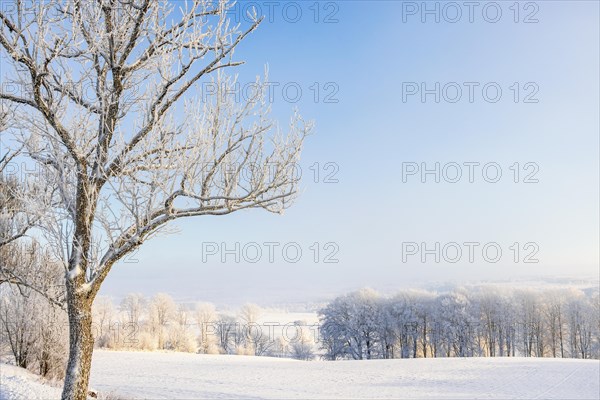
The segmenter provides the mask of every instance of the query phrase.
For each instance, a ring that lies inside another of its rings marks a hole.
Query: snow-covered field
[[[480,398],[497,399],[600,399],[600,364],[598,360],[495,358],[376,360],[370,361],[309,362],[261,357],[197,355],[182,353],[156,353],[95,350],[90,386],[102,392],[117,393],[123,398],[169,399],[242,398],[302,398],[306,399],[351,398],[468,399]],[[61,392],[55,388],[45,387],[33,376],[17,368],[1,364],[0,400],[57,398]]]

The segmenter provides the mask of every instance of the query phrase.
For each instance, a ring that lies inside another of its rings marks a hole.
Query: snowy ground
[[[0,364],[0,400],[10,400],[17,399],[21,400],[48,399],[60,399],[61,389],[44,383],[43,384],[42,379],[24,369],[5,364]]]
[[[492,399],[600,399],[600,362],[596,360],[578,360],[503,358],[375,360],[371,361],[308,362],[260,357],[218,356],[172,353],[119,352],[97,350],[94,355],[91,386],[100,391],[118,393],[124,398],[168,399],[241,398],[302,398],[306,399],[353,398],[466,399],[483,398]],[[35,378],[13,367],[1,365],[0,400],[55,398],[59,395],[58,389],[41,387]]]

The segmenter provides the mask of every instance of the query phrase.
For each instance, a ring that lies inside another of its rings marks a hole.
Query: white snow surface
[[[61,388],[49,385],[43,381],[43,379],[22,368],[2,363],[0,363],[0,400],[15,400],[60,399],[61,393]]]
[[[361,398],[428,399],[600,399],[600,360],[590,360],[517,358],[463,358],[413,359],[327,362],[323,361],[300,361],[259,357],[190,354],[183,353],[136,352],[95,350],[90,385],[101,393],[116,393],[121,398],[158,399],[351,399]],[[60,390],[42,386],[37,378],[23,370],[1,364],[2,378],[0,382],[0,400],[27,399],[51,399],[60,397]]]

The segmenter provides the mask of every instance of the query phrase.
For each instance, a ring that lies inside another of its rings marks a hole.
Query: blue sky
[[[432,15],[422,24],[419,14],[402,16],[407,2],[381,1],[343,1],[334,6],[321,1],[319,23],[314,22],[313,2],[298,3],[303,13],[297,24],[286,21],[282,12],[275,12],[235,54],[248,63],[239,69],[241,82],[250,81],[269,64],[269,80],[284,85],[293,81],[303,89],[302,99],[294,104],[283,100],[281,91],[275,91],[274,116],[285,124],[294,106],[305,116],[316,121],[317,133],[307,141],[302,160],[304,193],[284,217],[253,211],[220,218],[200,218],[179,223],[181,234],[154,239],[134,257],[140,262],[117,266],[106,282],[104,293],[118,296],[129,291],[153,292],[163,290],[181,298],[198,298],[220,302],[290,300],[313,298],[363,286],[386,289],[451,281],[503,280],[531,276],[598,276],[598,161],[599,155],[598,2],[537,2],[538,10],[521,5],[520,22],[515,24],[512,2],[499,2],[503,15],[497,23],[486,22],[476,8],[472,24],[465,14],[458,23],[434,22]],[[498,183],[488,183],[477,174],[474,183],[421,182],[418,176],[402,182],[402,162],[433,163],[496,162],[504,174]],[[472,264],[464,256],[458,263],[434,262],[432,256],[423,263],[417,255],[402,263],[402,242],[435,243],[494,242],[502,248],[503,258],[495,264],[478,257]],[[423,104],[417,95],[402,102],[403,82],[426,82],[429,88],[455,81],[464,88],[463,82],[497,83],[504,93],[497,103],[486,102],[478,88],[471,104],[464,90],[460,102],[434,101],[431,94]],[[298,243],[304,254],[298,263],[286,262],[278,252],[272,264],[264,255],[259,263],[235,262],[232,255],[221,261],[222,244],[234,249],[236,241],[242,246],[254,242]],[[314,183],[309,165],[335,162],[339,183]],[[538,183],[513,183],[511,164],[536,163]],[[322,89],[328,81],[337,85],[336,104],[314,101],[310,88],[316,81]],[[335,243],[337,264],[322,263],[324,248],[316,264],[311,244]],[[522,96],[534,90],[525,83],[537,84],[536,103],[514,103],[512,86],[517,81]],[[533,248],[522,249],[515,264],[511,244],[536,243],[536,265],[521,260]],[[202,263],[202,243],[218,242],[220,252]],[[323,23],[324,14],[334,12],[338,23]],[[538,23],[523,23],[522,19],[534,10]]]
[[[302,158],[303,194],[283,217],[256,210],[215,218],[197,218],[176,223],[181,233],[154,238],[133,257],[137,261],[115,265],[101,293],[118,297],[130,292],[154,293],[165,290],[177,298],[229,303],[310,300],[365,286],[388,291],[401,287],[429,285],[433,283],[515,279],[530,276],[599,276],[599,52],[598,1],[543,1],[518,3],[519,23],[514,23],[514,2],[478,2],[471,24],[465,5],[459,22],[435,21],[431,14],[421,21],[422,2],[383,1],[291,2],[273,2],[272,14],[264,2],[256,2],[268,19],[241,46],[235,56],[247,63],[238,69],[241,83],[250,82],[269,65],[269,81],[279,84],[274,91],[273,115],[285,126],[295,106],[307,118],[316,121],[316,134],[308,139]],[[500,262],[490,263],[478,256],[473,264],[462,259],[457,263],[422,261],[417,255],[402,261],[402,243],[498,243],[504,254]],[[464,177],[457,183],[421,181],[419,175],[402,180],[402,164],[409,162],[428,165],[458,163],[466,174],[465,162],[497,163],[503,174],[498,183],[487,183],[477,168],[473,184]],[[277,250],[274,263],[265,255],[256,264],[213,255],[203,261],[203,250],[208,242],[231,247],[263,242],[297,243],[304,255],[297,263],[287,262]],[[453,81],[464,90],[457,103],[414,95],[403,102],[403,87],[412,82],[433,88],[437,81],[441,87]],[[501,99],[494,103],[484,100],[481,88],[490,82],[502,89]],[[303,89],[299,102],[285,101],[281,89],[285,84]],[[536,244],[538,264],[522,263],[525,242]],[[522,183],[527,162],[536,164],[538,183]],[[335,163],[337,183],[323,183],[326,163]],[[481,10],[486,7],[488,19],[495,17],[495,4],[503,11],[497,23],[486,22]],[[473,103],[469,102],[465,82],[477,82]],[[321,181],[315,184],[310,166],[320,163]],[[516,242],[520,245],[519,262],[514,262],[511,247]],[[513,183],[513,163],[519,162],[519,183]],[[536,88],[535,103],[524,103],[522,99]],[[323,258],[334,250],[337,263],[323,263]],[[427,2],[427,7],[444,9],[446,3]],[[303,14],[296,23],[290,22],[298,8]],[[314,259],[314,242],[321,249],[316,263]],[[519,103],[513,100],[515,88],[519,87]],[[332,95],[336,103],[324,102],[326,94]],[[538,19],[538,23],[523,23],[526,17]],[[318,102],[314,101],[314,88],[319,87]],[[240,14],[248,2],[240,2]]]

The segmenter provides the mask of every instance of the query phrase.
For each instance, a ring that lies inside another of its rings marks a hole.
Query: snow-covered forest
[[[406,291],[391,297],[382,297],[372,290],[362,290],[337,298],[322,310],[321,341],[327,359],[356,359],[438,357],[501,357],[505,356],[540,357],[600,358],[600,306],[597,288],[588,292],[576,289],[502,289],[491,286],[472,291],[464,289],[441,294],[422,291]]]

